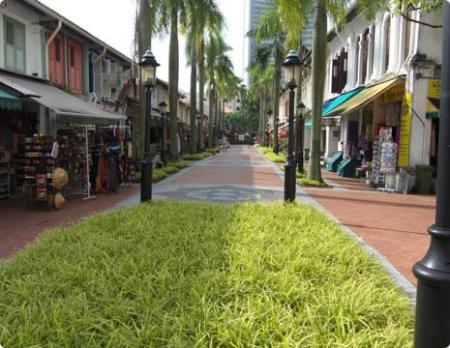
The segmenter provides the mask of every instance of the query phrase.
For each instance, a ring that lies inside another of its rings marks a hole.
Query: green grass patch
[[[215,147],[213,148],[209,148],[204,151],[207,152],[213,155],[219,153],[219,147]]]
[[[324,188],[329,187],[324,181],[316,180],[312,180],[305,176],[304,177],[300,177],[298,180],[298,182],[301,186],[310,187]]]
[[[258,150],[263,154],[265,155],[267,159],[273,162],[278,163],[284,163],[286,160],[286,155],[280,152],[278,155],[274,153],[272,148],[260,146],[257,146]]]
[[[186,155],[183,159],[186,161],[199,161],[205,159],[210,156],[211,156],[211,153],[206,151],[204,152],[198,153]]]
[[[189,162],[184,161],[181,161],[177,162],[169,163],[166,167],[154,169],[152,175],[152,182],[155,183],[160,181],[172,175],[189,166]],[[138,172],[136,172],[133,177],[133,182],[138,183],[139,183],[141,178],[141,174]]]
[[[72,226],[51,231],[7,262],[0,264],[0,343],[6,347],[304,347],[412,347],[412,310],[408,301],[391,282],[387,274],[342,229],[311,207],[294,204],[274,204],[218,205],[169,201],[155,202],[92,217]]]

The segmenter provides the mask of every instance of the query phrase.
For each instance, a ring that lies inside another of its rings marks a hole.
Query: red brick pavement
[[[269,186],[274,187],[283,187],[283,182],[277,173],[270,167],[234,167],[211,166],[203,165],[194,168],[171,183],[180,185],[193,184],[213,184],[236,185]]]
[[[415,278],[411,271],[413,264],[423,257],[428,249],[429,241],[427,229],[434,221],[436,197],[430,196],[404,195],[379,192],[369,188],[358,180],[340,179],[339,183],[347,190],[343,191],[330,189],[306,189],[306,192],[344,224],[350,228],[387,258],[396,268],[412,282],[415,283]],[[336,182],[340,178],[328,173],[323,176]]]
[[[208,165],[206,161],[204,165],[195,167],[190,171],[172,182],[174,184],[182,185],[191,184],[213,184],[236,185],[266,186],[269,187],[283,187],[283,181],[275,170],[271,166],[265,157],[253,147],[247,146],[236,146],[231,149],[215,156],[209,159],[215,162],[214,165]],[[233,166],[233,161],[238,161],[243,162],[249,166]],[[263,164],[265,163],[269,164],[266,166],[251,166],[251,164]]]
[[[51,212],[47,210],[29,209],[25,209],[25,203],[22,199],[0,201],[0,258],[8,257],[18,250],[24,247],[38,236],[45,230],[64,224],[68,224],[93,213],[103,211],[108,209],[125,199],[139,192],[139,186],[134,186],[122,189],[116,194],[106,194],[98,195],[95,200],[84,201],[79,197],[68,200],[68,201],[61,210]]]

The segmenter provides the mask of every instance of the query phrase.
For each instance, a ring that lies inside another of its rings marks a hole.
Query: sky
[[[136,6],[136,0],[39,0],[116,49],[130,57],[133,47]],[[226,20],[226,26],[224,34],[226,40],[232,48],[230,55],[234,65],[236,76],[244,78],[244,68],[247,57],[247,50],[248,44],[245,38],[248,22],[248,0],[217,0]],[[164,80],[168,80],[168,63],[169,39],[168,35],[158,36],[154,37],[152,50],[161,65],[158,70],[158,77]],[[188,92],[190,87],[190,69],[186,63],[186,55],[184,51],[185,40],[180,34],[180,81],[179,85],[181,89]]]

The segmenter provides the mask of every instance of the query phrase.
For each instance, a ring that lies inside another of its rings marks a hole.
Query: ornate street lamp
[[[304,170],[304,158],[303,154],[304,144],[304,117],[306,108],[303,102],[300,101],[297,105],[297,123],[296,121],[297,126],[296,149],[296,156],[298,172],[303,174]]]
[[[294,153],[294,134],[295,90],[297,87],[299,82],[298,80],[299,76],[300,62],[297,52],[291,49],[282,65],[283,67],[284,83],[289,90],[289,115],[288,150],[287,159],[285,165],[285,179],[284,198],[286,202],[291,202],[295,201],[296,191],[296,173]]]
[[[418,280],[416,307],[415,348],[448,347],[450,344],[450,182],[449,177],[450,167],[450,39],[450,1],[444,1],[444,35],[442,70],[441,93],[441,108],[438,165],[436,223],[428,229],[431,236],[431,243],[427,255],[414,266],[414,273]]]
[[[167,165],[166,146],[166,124],[168,112],[168,104],[164,101],[159,102],[159,107],[162,118],[162,124],[161,143],[160,145],[161,149],[160,154],[161,160],[165,166]]]
[[[145,127],[144,158],[141,164],[141,202],[152,201],[152,184],[153,164],[151,156],[151,149],[150,145],[151,141],[151,118],[152,120],[151,112],[152,108],[151,103],[151,98],[152,92],[156,84],[156,70],[159,65],[149,47],[144,54],[139,63],[141,80],[146,90],[146,95],[147,99],[146,108]]]

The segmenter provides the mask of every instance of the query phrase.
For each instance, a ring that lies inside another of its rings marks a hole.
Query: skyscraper
[[[249,22],[250,26],[250,31],[256,28],[261,17],[265,14],[272,8],[273,4],[273,0],[250,0],[250,14],[249,12],[250,20]],[[249,59],[248,64],[250,65],[253,61],[258,45],[256,42],[255,38],[251,37],[249,39],[249,56],[248,54]]]

